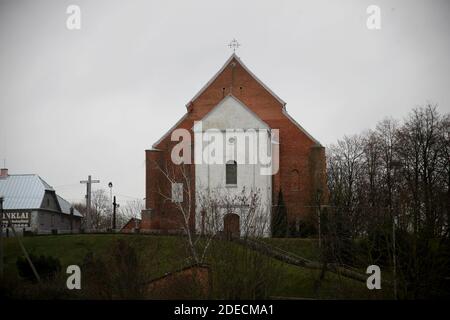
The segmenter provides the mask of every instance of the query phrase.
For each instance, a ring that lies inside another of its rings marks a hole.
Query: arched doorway
[[[230,240],[231,238],[236,237],[240,237],[240,219],[239,215],[233,213],[229,213],[224,216],[224,232],[226,239]]]

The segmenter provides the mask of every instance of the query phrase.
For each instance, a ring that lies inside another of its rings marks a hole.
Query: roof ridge
[[[38,175],[36,175],[37,177],[43,185],[45,189],[51,191],[55,191],[55,189],[42,178]]]
[[[214,75],[198,92],[186,105],[186,108],[203,93],[225,69],[232,60],[234,59],[242,66],[245,71],[249,73],[251,77],[253,77],[256,81],[258,83],[270,94],[284,107],[287,103],[279,97],[252,72],[244,63],[239,56],[234,53],[229,57],[224,64]]]

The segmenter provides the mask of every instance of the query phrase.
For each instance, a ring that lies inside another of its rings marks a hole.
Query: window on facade
[[[172,202],[180,203],[183,202],[183,184],[181,183],[172,183]]]
[[[226,184],[229,185],[236,185],[237,183],[237,165],[236,161],[232,160],[226,163]]]

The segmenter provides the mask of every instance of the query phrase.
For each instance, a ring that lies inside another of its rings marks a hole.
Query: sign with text
[[[7,227],[9,224],[10,219],[11,223],[17,228],[30,227],[30,222],[31,212],[4,212],[3,215],[3,227]]]

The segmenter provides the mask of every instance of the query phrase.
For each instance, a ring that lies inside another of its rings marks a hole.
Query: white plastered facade
[[[271,165],[270,159],[272,150],[271,139],[271,132],[269,126],[239,100],[229,94],[200,121],[196,123],[193,128],[195,135],[194,139],[196,199],[196,232],[216,232],[223,229],[223,216],[228,213],[233,213],[239,215],[241,236],[270,236],[270,222],[272,194],[272,176],[266,172]],[[237,178],[235,184],[226,184],[226,164],[232,161],[237,161]],[[252,196],[258,199],[255,206],[251,204]],[[219,204],[219,208],[214,210],[216,204]],[[213,144],[212,140],[218,142]]]

